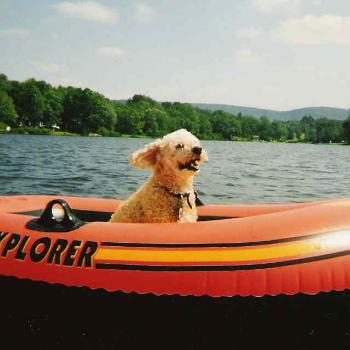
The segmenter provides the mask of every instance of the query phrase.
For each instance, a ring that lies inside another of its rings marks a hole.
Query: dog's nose
[[[193,147],[192,152],[197,155],[200,155],[202,151],[202,147]]]

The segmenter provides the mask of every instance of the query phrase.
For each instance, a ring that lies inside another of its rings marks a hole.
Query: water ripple
[[[350,188],[347,174],[350,172],[350,164],[348,160],[349,147],[334,146],[287,144],[270,144],[204,141],[210,159],[196,179],[196,188],[202,200],[207,203],[215,203],[300,202],[310,200],[343,197],[350,197]],[[126,198],[138,188],[151,173],[134,169],[129,165],[129,158],[132,153],[146,144],[150,140],[111,138],[54,137],[21,135],[0,135],[0,195],[27,194],[47,194],[113,198]]]

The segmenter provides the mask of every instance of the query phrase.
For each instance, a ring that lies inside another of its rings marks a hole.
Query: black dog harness
[[[167,188],[165,188],[169,194],[170,193],[173,196],[182,200],[185,199],[186,199],[187,203],[191,209],[193,208],[191,203],[190,200],[190,192],[179,193],[175,192],[172,191]],[[196,191],[194,191],[195,198],[195,202],[196,206],[202,206],[204,205],[202,201],[198,198],[198,195]]]

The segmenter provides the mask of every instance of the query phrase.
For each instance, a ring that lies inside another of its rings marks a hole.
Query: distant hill
[[[192,103],[193,106],[202,109],[213,111],[217,110],[221,110],[237,115],[239,112],[243,115],[250,115],[259,118],[262,116],[265,116],[269,119],[274,120],[280,120],[284,121],[291,120],[301,120],[303,116],[310,115],[315,118],[327,117],[328,119],[345,120],[349,115],[349,111],[346,109],[335,108],[329,107],[308,107],[299,109],[295,109],[288,111],[279,111],[273,110],[239,106],[220,104],[210,104]]]
[[[314,119],[325,117],[329,119],[340,120],[345,120],[349,115],[349,110],[345,109],[336,108],[330,107],[307,107],[298,109],[294,109],[289,111],[278,111],[274,110],[240,106],[221,104],[192,103],[191,103],[189,103],[193,106],[200,109],[214,111],[218,110],[222,110],[230,113],[236,115],[240,113],[243,115],[249,115],[258,118],[262,116],[266,116],[270,120],[293,121],[301,120],[303,116],[307,115],[311,115]],[[126,100],[117,100],[115,101],[124,104],[128,101]]]

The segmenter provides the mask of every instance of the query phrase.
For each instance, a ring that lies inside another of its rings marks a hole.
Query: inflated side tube
[[[163,294],[226,296],[255,296],[304,293],[315,294],[322,291],[343,290],[350,287],[350,199],[344,199],[297,204],[275,205],[211,205],[198,208],[200,221],[196,223],[124,224],[106,222],[122,201],[88,198],[39,196],[0,196],[0,274],[71,286],[85,286],[93,289],[102,288],[111,291]],[[57,215],[56,210],[61,210],[63,215]]]

